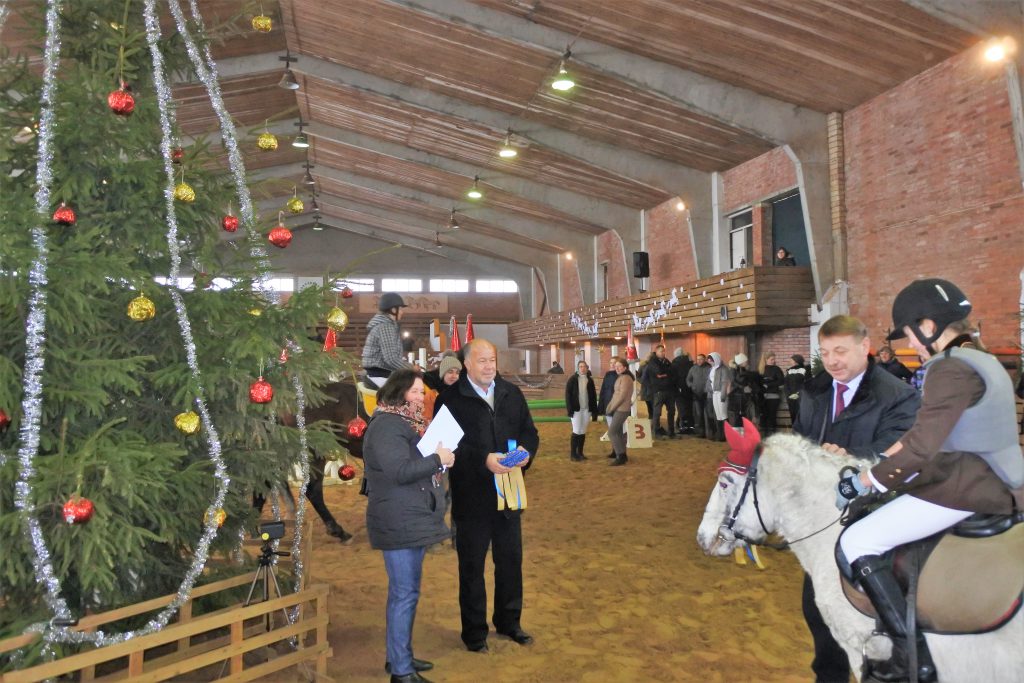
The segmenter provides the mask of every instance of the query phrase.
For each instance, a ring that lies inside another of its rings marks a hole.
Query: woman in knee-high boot
[[[588,422],[597,419],[597,396],[594,382],[587,363],[580,360],[577,365],[577,372],[570,376],[567,382],[565,391],[566,409],[572,425],[570,458],[573,462],[586,460],[583,450],[585,444]]]
[[[614,394],[606,409],[608,416],[613,417],[609,426],[609,434],[615,455],[612,466],[622,466],[629,460],[626,453],[626,440],[623,428],[631,408],[633,397],[633,389],[634,379],[624,359],[616,358],[614,367],[618,375],[615,384]]]

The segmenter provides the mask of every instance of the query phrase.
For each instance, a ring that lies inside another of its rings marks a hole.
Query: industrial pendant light
[[[302,179],[302,184],[309,186],[315,186],[316,182],[312,175],[311,175],[310,171],[313,166],[309,165],[308,160],[305,164],[305,170],[304,175]]]
[[[296,58],[290,56],[290,51],[286,51],[286,56],[277,58],[281,61],[285,61],[285,71],[278,83],[279,87],[290,90],[296,90],[300,89],[300,85],[290,67],[290,63],[298,61]]]
[[[451,209],[449,223],[448,225],[449,229],[459,229],[460,226],[456,218],[456,209]]]
[[[499,151],[499,156],[502,158],[509,159],[517,156],[517,151],[511,144],[512,129],[510,127],[508,130],[502,146]]]
[[[559,66],[558,74],[552,82],[551,87],[555,90],[564,92],[570,90],[575,86],[575,82],[571,77],[566,69],[566,63],[571,56],[571,51],[567,48],[562,57]]]
[[[474,176],[474,181],[471,189],[467,192],[466,196],[470,199],[477,200],[481,199],[483,195],[482,191],[478,187],[479,180],[479,176]]]

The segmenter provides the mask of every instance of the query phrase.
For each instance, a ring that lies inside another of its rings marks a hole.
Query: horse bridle
[[[760,510],[757,492],[757,469],[761,452],[760,445],[752,458],[751,463],[747,469],[745,483],[739,499],[727,523],[720,525],[716,542],[732,543],[738,540],[750,545],[767,547],[776,550],[786,550],[791,545],[808,539],[824,531],[840,521],[842,515],[825,526],[807,535],[792,541],[780,543],[770,543],[766,541],[757,541],[749,538],[734,529],[736,521],[749,492],[752,492],[753,504],[759,523],[767,538],[770,533],[765,524]]]

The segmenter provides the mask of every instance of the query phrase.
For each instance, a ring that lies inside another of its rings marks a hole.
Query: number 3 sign
[[[627,432],[627,447],[632,449],[637,448],[653,448],[651,429],[651,423],[650,419],[631,416],[627,418],[626,426]]]

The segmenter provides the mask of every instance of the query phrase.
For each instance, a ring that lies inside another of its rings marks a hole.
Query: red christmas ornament
[[[126,89],[127,85],[123,84],[119,89],[111,92],[108,96],[108,105],[115,114],[126,117],[131,115],[135,106],[135,101],[133,95]]]
[[[474,335],[472,320],[472,314],[468,314],[467,317],[466,322],[465,343],[467,344],[475,338]]]
[[[349,421],[347,428],[348,435],[354,438],[362,438],[367,428],[367,422],[358,416]]]
[[[60,207],[53,213],[53,220],[59,224],[66,225],[74,225],[76,221],[76,216],[72,208],[66,206],[63,202]]]
[[[334,349],[337,345],[336,338],[336,334],[334,330],[329,328],[325,336],[323,351],[328,352]]]
[[[350,287],[346,286],[341,290],[341,297],[347,299],[351,298],[355,295],[353,291]]]
[[[174,164],[178,164],[182,163],[184,156],[184,150],[180,147],[175,147],[171,152],[171,159]]]
[[[271,230],[268,236],[269,240],[273,245],[283,249],[288,246],[292,239],[292,232],[286,227],[280,224]]]
[[[0,432],[5,432],[11,423],[11,419],[10,418],[3,409],[0,409]]]
[[[225,231],[230,232],[235,232],[239,226],[239,219],[235,216],[229,214],[222,217],[222,227]]]
[[[93,503],[88,499],[76,496],[65,503],[63,507],[63,515],[67,524],[83,524],[88,522],[93,515],[94,511]]]
[[[450,317],[449,332],[449,349],[456,352],[461,350],[461,343],[458,328],[457,321],[454,315]]]
[[[273,390],[272,385],[264,380],[261,375],[258,380],[250,385],[249,394],[251,402],[261,404],[269,403],[273,397]]]
[[[356,472],[355,468],[347,464],[339,469],[338,474],[339,478],[344,481],[348,481],[352,480],[356,476]]]

